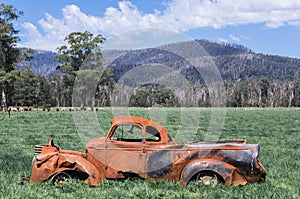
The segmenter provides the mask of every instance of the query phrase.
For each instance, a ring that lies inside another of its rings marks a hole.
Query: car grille
[[[44,146],[48,146],[46,145],[35,145],[34,150],[34,155],[37,155],[41,153]]]

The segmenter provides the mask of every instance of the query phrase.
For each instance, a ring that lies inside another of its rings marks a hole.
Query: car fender
[[[233,166],[222,161],[217,160],[213,159],[198,159],[190,162],[184,167],[181,173],[180,177],[180,181],[185,187],[193,177],[196,174],[202,171],[210,171],[214,172],[220,176],[224,181],[226,185],[243,185],[247,183],[247,181],[243,175],[239,173],[239,171]]]
[[[104,178],[104,175],[99,172],[95,166],[82,156],[73,154],[55,153],[49,154],[40,154],[36,156],[32,166],[32,174],[30,178],[30,182],[42,182],[51,178],[55,174],[64,171],[82,172],[88,174],[88,178],[85,181],[85,183],[94,186],[98,185]]]

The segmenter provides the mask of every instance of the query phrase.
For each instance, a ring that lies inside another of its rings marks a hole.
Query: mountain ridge
[[[196,42],[205,49],[207,56],[210,56],[220,72],[222,77],[225,81],[240,81],[251,77],[255,79],[258,79],[265,76],[266,77],[273,81],[278,81],[291,80],[300,75],[300,59],[283,56],[258,53],[256,53],[245,47],[237,44],[221,43],[213,42],[203,39],[199,39],[192,42]],[[178,70],[184,70],[183,72],[188,79],[193,79],[194,71],[184,61],[170,52],[164,51],[164,47],[159,47],[157,48],[150,48],[135,50],[117,50],[103,51],[104,57],[113,60],[108,66],[112,68],[116,81],[129,70],[141,64],[150,63],[157,63],[166,64]],[[56,73],[56,68],[58,64],[53,59],[56,54],[55,52],[49,51],[37,50],[34,54],[32,59],[29,64],[35,73],[43,75],[50,75]],[[179,42],[177,43],[167,44],[168,48],[173,48],[179,50],[185,50],[186,42]],[[193,48],[188,50],[193,52]]]

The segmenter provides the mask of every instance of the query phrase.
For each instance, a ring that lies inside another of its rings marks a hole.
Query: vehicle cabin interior
[[[136,124],[121,124],[123,125],[118,125],[115,129],[113,135],[113,137],[111,137],[111,140],[114,140],[126,142],[142,142],[144,138],[143,135],[143,131],[141,126]],[[161,139],[160,133],[159,132],[155,127],[151,126],[146,126],[145,132],[146,132],[145,138],[146,142],[159,142]]]

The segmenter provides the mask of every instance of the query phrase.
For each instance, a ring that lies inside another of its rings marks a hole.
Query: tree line
[[[258,80],[251,78],[242,81],[234,82],[224,82],[224,90],[226,98],[226,106],[231,107],[300,107],[300,80],[297,76],[294,80],[289,80],[282,82],[270,81],[267,77],[263,77]],[[194,99],[198,100],[193,105],[200,107],[208,107],[212,106],[211,102],[209,88],[205,85],[193,86],[193,93],[188,96],[188,99],[182,99],[187,97],[186,95],[183,96],[179,94],[175,95],[170,89],[160,86],[156,87],[150,86],[144,87],[137,89],[133,96],[127,96],[130,98],[130,106],[148,107],[155,106],[163,106],[167,107],[180,106],[191,106],[191,104],[186,104]]]

